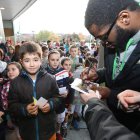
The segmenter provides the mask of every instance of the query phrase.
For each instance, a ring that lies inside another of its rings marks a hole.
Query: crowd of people
[[[1,59],[0,60],[1,64],[0,67],[1,71],[0,84],[1,89],[0,104],[0,114],[2,122],[0,124],[0,139],[5,139],[6,129],[15,131],[19,140],[38,139],[42,140],[46,139],[53,140],[61,140],[67,136],[68,122],[75,130],[79,130],[79,124],[81,119],[82,105],[80,98],[79,93],[72,89],[70,85],[74,80],[74,78],[80,78],[80,73],[82,72],[83,68],[89,66],[91,61],[93,61],[96,68],[98,63],[97,58],[98,54],[96,47],[93,52],[93,46],[97,46],[92,44],[92,49],[90,50],[82,40],[80,44],[73,41],[69,42],[67,41],[56,45],[52,41],[48,40],[46,44],[42,44],[31,42],[24,41],[19,44],[14,46],[10,43],[1,43],[0,46]],[[35,101],[39,100],[41,97],[48,102],[43,106],[36,105]],[[33,130],[32,133],[27,133],[31,130]]]
[[[140,80],[140,48],[140,23],[139,19],[140,15],[140,5],[139,1],[133,0],[89,0],[85,14],[85,26],[90,33],[91,33],[104,49],[104,67],[98,70],[98,53],[99,49],[98,44],[92,44],[90,49],[86,46],[82,40],[80,44],[75,43],[72,39],[64,40],[60,43],[53,43],[49,40],[47,41],[47,45],[24,41],[19,45],[13,46],[7,43],[0,43],[0,72],[1,76],[0,81],[0,139],[5,139],[5,132],[6,128],[15,129],[19,139],[26,140],[61,140],[66,137],[68,124],[70,116],[72,116],[71,124],[77,131],[79,128],[79,124],[82,113],[92,140],[139,140],[140,134],[140,88],[139,84]],[[82,78],[83,85],[87,85],[86,93],[82,94],[72,88],[70,85],[74,80],[76,78]],[[94,82],[98,83],[100,87],[92,88]],[[103,84],[105,88],[101,88],[100,84]]]
[[[89,0],[86,11],[85,16],[85,26],[90,33],[97,39],[99,40],[104,48],[104,59],[105,63],[104,68],[96,71],[93,68],[89,71],[85,70],[82,75],[82,79],[88,80],[100,83],[104,82],[105,84],[111,91],[109,95],[106,99],[107,106],[99,99],[95,95],[97,94],[89,94],[81,95],[82,99],[88,104],[87,110],[85,114],[86,121],[88,126],[91,137],[94,140],[105,140],[103,139],[112,140],[123,140],[121,139],[130,140],[135,140],[139,139],[140,133],[140,113],[139,109],[140,95],[140,88],[139,84],[140,80],[140,67],[139,63],[140,59],[139,51],[140,33],[140,20],[137,19],[140,15],[140,0]],[[89,93],[94,93],[90,89]]]

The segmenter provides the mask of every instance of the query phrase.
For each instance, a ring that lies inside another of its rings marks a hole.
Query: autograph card
[[[40,108],[44,106],[48,101],[49,100],[44,99],[46,98],[40,97],[37,101],[36,106],[37,104]]]
[[[64,94],[66,91],[66,87],[61,87],[63,88],[59,88],[59,94]]]

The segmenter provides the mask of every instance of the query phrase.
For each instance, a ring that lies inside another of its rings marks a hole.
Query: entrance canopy
[[[0,0],[0,7],[1,9],[4,8],[4,10],[1,10],[2,14],[3,21],[4,20],[13,20],[17,18],[19,16],[31,6],[36,0]]]

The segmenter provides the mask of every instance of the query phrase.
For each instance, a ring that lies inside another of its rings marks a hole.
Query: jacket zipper
[[[38,123],[38,119],[37,115],[35,119],[36,131],[36,140],[39,140],[39,132]],[[32,81],[33,85],[33,95],[35,99],[36,97],[36,91],[35,89],[36,85],[36,81],[35,83],[33,82]]]
[[[38,118],[36,115],[35,122],[36,136],[36,140],[39,140],[39,126],[38,128],[39,124],[38,126],[39,122],[38,124]],[[32,79],[27,75],[33,86],[33,97],[36,98],[36,82],[35,80],[35,84]]]

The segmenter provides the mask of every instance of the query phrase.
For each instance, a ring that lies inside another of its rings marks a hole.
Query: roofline
[[[17,18],[22,14],[35,3],[37,0],[32,0],[28,1],[24,7],[10,20],[15,20]]]

